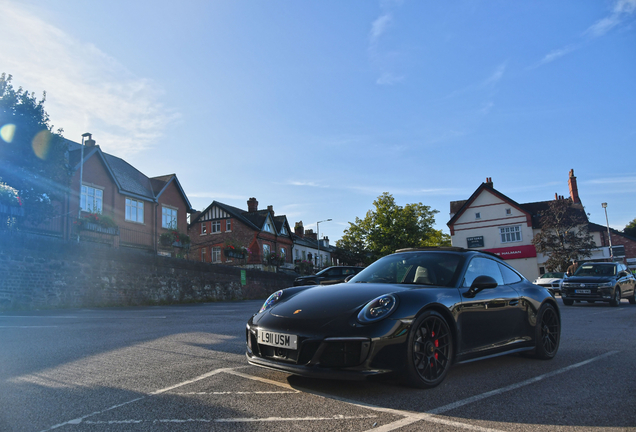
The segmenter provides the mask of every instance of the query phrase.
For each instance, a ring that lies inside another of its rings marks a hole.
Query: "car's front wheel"
[[[614,291],[614,295],[612,299],[610,301],[610,305],[614,307],[618,307],[620,303],[621,299],[621,293],[619,288],[617,286]]]
[[[447,322],[442,315],[434,311],[426,311],[415,320],[408,337],[407,362],[403,379],[404,383],[410,386],[421,388],[431,388],[440,384],[444,379],[451,365],[453,350],[453,337]]]
[[[554,306],[549,303],[545,303],[540,309],[537,315],[537,323],[535,329],[535,357],[542,359],[552,359],[556,354],[558,350],[560,341],[560,318]]]

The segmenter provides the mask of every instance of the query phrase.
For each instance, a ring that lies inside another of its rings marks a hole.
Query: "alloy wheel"
[[[541,326],[541,343],[546,354],[551,355],[555,355],[557,348],[558,350],[560,333],[559,328],[559,319],[554,308],[547,308],[542,315]]]
[[[436,385],[438,380],[443,377],[450,365],[452,344],[452,336],[449,328],[445,321],[440,317],[436,315],[430,315],[423,320],[416,332],[413,344],[413,364],[420,378],[425,384],[432,385]]]

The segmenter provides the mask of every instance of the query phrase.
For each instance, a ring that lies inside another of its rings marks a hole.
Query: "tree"
[[[356,218],[354,223],[350,222],[341,239],[335,243],[338,248],[346,251],[345,255],[352,260],[364,263],[370,263],[401,248],[421,247],[445,244],[449,244],[449,236],[433,228],[434,216],[438,211],[420,203],[407,205],[403,207],[397,205],[391,194],[385,192],[373,202],[374,209],[368,211],[364,219]]]
[[[538,251],[550,256],[545,264],[549,271],[565,271],[572,260],[578,260],[592,255],[592,250],[596,248],[593,238],[588,229],[588,220],[582,207],[574,206],[571,199],[561,199],[550,202],[548,209],[539,213],[541,229],[540,233],[536,234],[532,241]]]
[[[623,231],[623,233],[627,235],[632,237],[636,237],[636,218],[626,225]]]
[[[61,200],[70,183],[70,169],[66,158],[67,146],[60,130],[53,132],[48,115],[44,109],[46,94],[38,101],[34,95],[20,88],[15,90],[11,82],[13,76],[2,73],[0,77],[0,181],[17,190],[26,217],[22,220],[37,224],[53,214],[53,200]]]

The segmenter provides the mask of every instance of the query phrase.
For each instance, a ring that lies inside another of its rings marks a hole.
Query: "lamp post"
[[[611,234],[608,220],[607,211],[607,203],[602,203],[602,207],[604,208],[605,212],[607,229],[609,242],[610,253],[610,257],[613,263],[614,260],[612,245]]]
[[[80,176],[79,180],[78,199],[78,221],[81,217],[81,195],[82,191],[83,173],[84,151],[84,146],[85,148],[84,142],[86,137],[91,138],[91,133],[83,133],[82,136],[81,146],[80,165]],[[77,241],[79,244],[80,238],[79,231],[78,229]]]
[[[318,251],[318,255],[319,259],[318,263],[317,263],[320,268],[322,267],[322,258],[320,252],[320,245],[319,228],[319,224],[323,222],[332,221],[332,219],[325,219],[327,220],[318,221],[317,224],[317,231]]]

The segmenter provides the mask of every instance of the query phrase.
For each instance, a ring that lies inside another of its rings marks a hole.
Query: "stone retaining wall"
[[[0,233],[0,310],[21,309],[147,305],[251,299],[263,299],[276,290],[292,286],[294,277],[282,274],[195,262],[159,256],[141,251],[110,247],[98,244],[66,242],[52,238]],[[241,281],[241,271],[245,272],[245,285]]]

